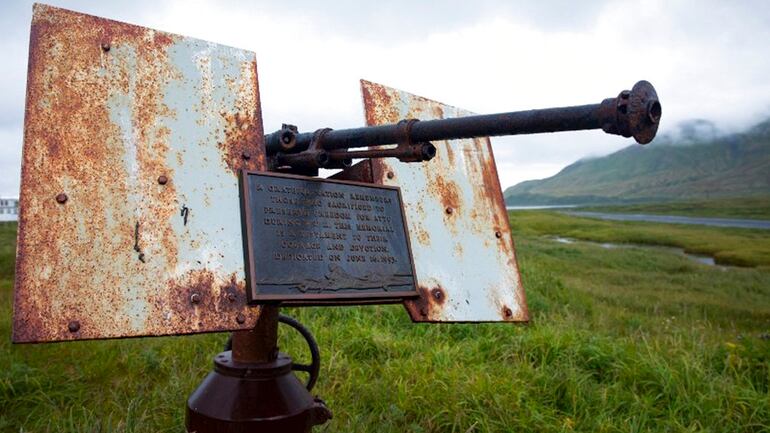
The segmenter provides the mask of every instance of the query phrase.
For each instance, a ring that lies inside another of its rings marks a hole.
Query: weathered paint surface
[[[14,310],[13,341],[32,342],[223,331],[253,327],[260,310],[246,306],[245,285],[237,172],[240,168],[265,169],[255,54],[242,50],[37,4],[34,8],[30,46]]]
[[[517,265],[514,247],[491,146],[488,138],[433,142],[437,149],[436,157],[425,163],[402,163],[393,158],[372,161],[372,175],[375,183],[400,186],[402,193],[421,299],[405,303],[410,315],[414,321],[448,322],[499,321],[527,321],[528,313]],[[392,123],[411,118],[423,120],[465,116],[471,114],[463,110],[370,82],[361,81],[367,125]]]

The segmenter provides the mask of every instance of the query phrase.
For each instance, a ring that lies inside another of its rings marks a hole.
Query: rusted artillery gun
[[[309,391],[317,376],[320,356],[307,328],[279,315],[279,304],[332,306],[402,302],[414,322],[526,322],[529,317],[493,153],[487,140],[458,140],[436,149],[430,141],[600,128],[647,144],[656,133],[662,110],[653,87],[646,82],[595,105],[462,117],[463,110],[362,80],[366,119],[381,126],[344,130],[323,129],[302,135],[290,125],[268,136],[264,145],[255,53],[38,4],[34,7],[30,45],[14,309],[13,342],[30,343],[233,331],[232,348],[214,356],[215,368],[188,399],[186,427],[199,433],[257,431],[306,432],[332,415]],[[308,342],[313,362],[299,365],[277,348],[278,321],[297,329]],[[320,168],[346,167],[359,157],[365,160],[329,180],[270,172],[316,175]],[[456,113],[444,120],[401,120],[398,113],[446,113]],[[308,382],[301,384],[292,371],[309,373]],[[463,152],[463,164],[455,163],[454,152]]]
[[[617,97],[604,99],[601,103],[567,107],[542,109],[424,121],[409,119],[393,124],[338,130],[324,128],[312,132],[298,133],[297,126],[283,125],[282,129],[265,136],[265,148],[271,170],[306,175],[316,173],[319,168],[347,168],[355,158],[377,158],[394,157],[403,162],[429,161],[437,151],[430,141],[480,137],[600,129],[610,134],[632,137],[640,144],[647,144],[655,137],[663,110],[654,88],[648,81],[639,81],[629,90],[622,91]],[[374,147],[394,144],[395,147],[380,149]],[[353,151],[349,149],[366,147],[370,149]]]

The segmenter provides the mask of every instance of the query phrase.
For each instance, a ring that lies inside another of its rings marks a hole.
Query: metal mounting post
[[[277,331],[279,319],[279,307],[265,304],[253,330],[233,332],[232,348],[217,355],[214,360],[215,368],[192,394],[188,401],[186,416],[187,431],[201,433],[233,433],[250,432],[303,433],[310,432],[313,426],[322,424],[332,417],[331,413],[322,401],[312,396],[309,391],[292,373],[293,362],[289,356],[278,351],[277,340]]]

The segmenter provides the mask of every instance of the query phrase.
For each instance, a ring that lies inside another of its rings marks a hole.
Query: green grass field
[[[770,431],[770,270],[766,254],[770,233],[586,220],[543,212],[517,212],[511,216],[532,322],[528,325],[413,325],[400,306],[294,309],[287,311],[312,328],[323,351],[322,375],[315,390],[334,411],[334,418],[317,432],[648,432],[753,432]],[[16,346],[10,344],[14,225],[0,224],[0,379],[0,431],[31,432],[181,432],[186,399],[211,368],[211,360],[226,339],[226,334]],[[607,242],[638,242],[696,247],[733,257],[752,267],[708,267],[663,249],[633,248],[607,250],[591,243],[561,244],[548,239],[555,235]],[[282,347],[290,353],[302,352],[300,341],[282,337]]]
[[[514,233],[529,236],[561,236],[590,241],[626,244],[659,245],[678,247],[690,253],[712,256],[717,263],[727,265],[770,268],[770,230],[709,227],[692,225],[605,221],[589,218],[580,218],[553,212],[520,211],[515,213],[511,221]]]
[[[624,205],[606,206],[587,206],[580,209],[593,211],[627,213],[635,213],[690,216],[757,219],[770,220],[770,197],[750,197],[746,198],[725,199],[706,201],[694,201]]]

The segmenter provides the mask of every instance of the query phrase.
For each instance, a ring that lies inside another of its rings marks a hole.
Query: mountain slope
[[[696,139],[690,138],[675,140],[663,137],[646,146],[633,145],[605,157],[575,162],[550,178],[523,182],[507,189],[504,193],[507,205],[580,204],[642,202],[770,195],[770,119],[744,133]]]

